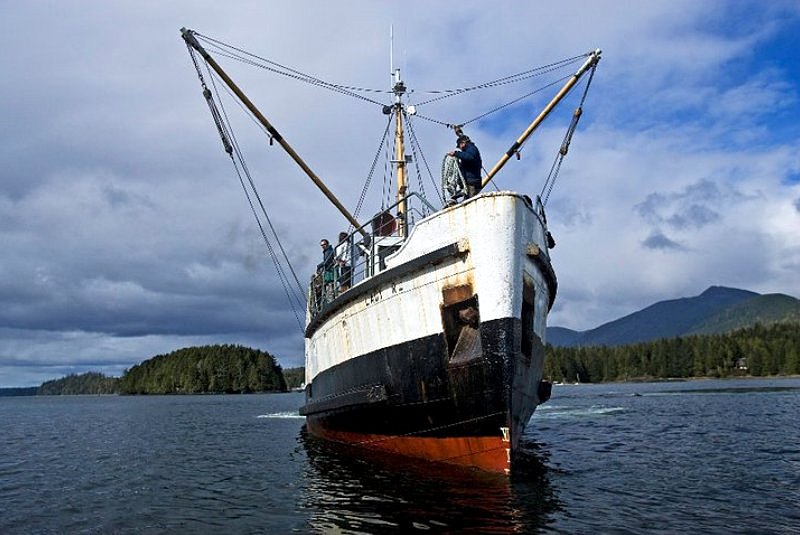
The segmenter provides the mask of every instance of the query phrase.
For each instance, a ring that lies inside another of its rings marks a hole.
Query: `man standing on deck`
[[[466,198],[470,198],[480,192],[481,188],[481,179],[482,163],[480,153],[475,144],[471,142],[470,138],[463,134],[459,134],[457,140],[457,146],[459,150],[449,152],[448,155],[456,157],[459,161],[466,187]]]
[[[323,290],[321,298],[318,302],[322,303],[331,301],[333,297],[334,265],[335,261],[334,249],[330,244],[328,240],[323,238],[320,242],[323,254],[323,261],[317,265],[317,275],[322,277],[322,286]]]
[[[352,270],[350,264],[352,254],[352,250],[349,238],[347,232],[340,232],[338,238],[339,242],[335,248],[336,268],[338,272],[338,280],[340,292],[347,291],[351,285],[352,279]]]

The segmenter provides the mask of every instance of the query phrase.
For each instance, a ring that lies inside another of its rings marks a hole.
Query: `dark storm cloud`
[[[660,250],[682,250],[685,248],[678,243],[670,239],[660,231],[653,231],[641,244],[646,248]]]
[[[681,191],[669,193],[652,193],[647,196],[644,201],[634,207],[639,216],[651,225],[660,225],[664,224],[676,230],[684,230],[699,229],[718,222],[721,218],[720,211],[732,204],[746,199],[746,197],[728,185],[723,189],[714,181],[704,179],[687,186]]]

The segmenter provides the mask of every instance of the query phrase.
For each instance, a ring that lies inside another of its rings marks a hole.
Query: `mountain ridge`
[[[557,326],[547,328],[547,342],[556,347],[585,346],[615,346],[681,336],[724,333],[759,323],[766,324],[790,321],[800,322],[800,300],[784,294],[760,294],[751,291],[721,286],[711,286],[697,296],[659,301],[640,310],[585,331],[579,331]]]

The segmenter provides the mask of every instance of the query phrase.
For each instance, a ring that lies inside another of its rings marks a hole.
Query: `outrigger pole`
[[[367,234],[362,226],[348,211],[322,181],[286,141],[274,127],[263,115],[218,64],[199,43],[196,38],[194,31],[182,27],[181,34],[187,45],[197,50],[208,64],[221,78],[255,117],[266,129],[273,140],[277,141],[313,182],[355,228],[366,238]]]
[[[485,187],[516,152],[532,133],[544,120],[555,107],[573,87],[584,73],[590,69],[596,66],[600,58],[601,53],[601,49],[596,49],[589,53],[589,57],[576,73],[571,77],[557,94],[547,105],[522,134],[512,145],[483,179],[481,187]]]

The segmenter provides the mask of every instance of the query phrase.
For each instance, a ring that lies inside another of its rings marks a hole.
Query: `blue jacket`
[[[317,265],[317,271],[333,271],[334,265],[334,248],[330,245],[329,245],[323,249],[323,261]]]
[[[463,151],[454,151],[454,156],[459,159],[463,175],[466,183],[472,185],[480,185],[481,181],[482,163],[480,154],[478,149],[470,140],[467,144]]]

